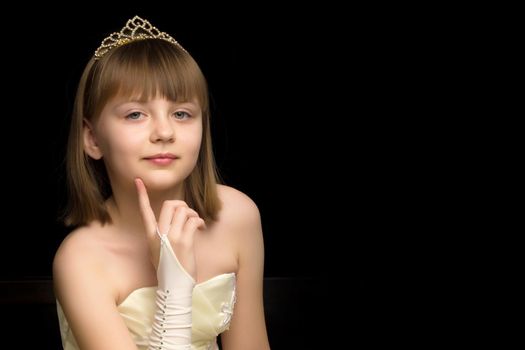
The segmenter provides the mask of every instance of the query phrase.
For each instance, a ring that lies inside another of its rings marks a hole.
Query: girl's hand
[[[158,222],[152,209],[150,203],[146,188],[142,180],[138,178],[134,180],[138,194],[140,210],[143,218],[150,250],[151,260],[155,268],[158,269],[161,242],[159,234],[167,234],[171,245],[179,261],[186,271],[196,280],[196,266],[194,250],[194,235],[197,228],[206,228],[204,220],[200,218],[197,212],[189,207],[184,201],[178,200],[169,200],[164,202],[160,214]]]

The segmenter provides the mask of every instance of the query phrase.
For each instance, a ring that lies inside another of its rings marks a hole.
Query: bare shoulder
[[[259,210],[255,202],[246,194],[237,189],[230,186],[222,185],[218,185],[218,194],[223,204],[223,209],[226,214],[231,215],[236,213],[238,214],[233,216],[239,216],[240,219],[246,215],[253,217],[254,216],[259,216]]]
[[[257,204],[248,195],[232,187],[220,185],[218,190],[223,206],[219,219],[222,223],[224,228],[236,249],[238,259],[244,256],[257,255],[262,255],[263,249],[263,237],[260,213]]]
[[[260,225],[260,213],[257,204],[246,194],[232,187],[224,185],[218,185],[218,194],[223,204],[223,207],[220,214],[221,220],[226,221],[229,225],[233,225],[238,227],[245,228],[255,225]]]
[[[63,241],[60,245],[55,254],[53,262],[53,278],[55,287],[60,297],[60,291],[65,284],[73,283],[78,277],[101,276],[97,270],[103,270],[103,266],[101,257],[102,255],[101,250],[96,238],[102,229],[100,225],[93,224],[93,225],[82,227],[71,232]]]
[[[60,267],[69,265],[78,262],[85,263],[85,259],[91,257],[95,252],[96,244],[94,236],[96,236],[97,231],[101,229],[99,225],[91,225],[76,229],[67,235],[58,248],[54,258],[53,265],[55,267]]]

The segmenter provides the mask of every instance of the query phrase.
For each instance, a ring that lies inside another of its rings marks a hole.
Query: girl
[[[233,188],[219,184],[212,151],[206,81],[196,62],[177,41],[139,17],[133,17],[122,30],[105,39],[85,68],[76,94],[67,152],[69,199],[66,223],[77,227],[61,244],[55,256],[53,270],[58,313],[64,349],[123,349],[218,349],[216,338],[221,333],[222,348],[228,350],[269,349],[264,316],[262,290],[264,252],[260,217],[257,207],[249,197]]]

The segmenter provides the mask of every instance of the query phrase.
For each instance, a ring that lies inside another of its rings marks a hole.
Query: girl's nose
[[[151,135],[152,139],[152,142],[173,142],[175,134],[174,127],[169,118],[170,117],[163,117],[161,118],[157,118],[154,123],[153,131]]]

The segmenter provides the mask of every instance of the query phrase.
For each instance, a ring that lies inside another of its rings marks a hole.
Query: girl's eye
[[[141,112],[133,112],[129,114],[125,117],[128,119],[136,120],[140,118],[142,114]]]
[[[174,113],[175,118],[178,119],[185,119],[190,117],[190,115],[186,112],[182,111],[178,111]]]

